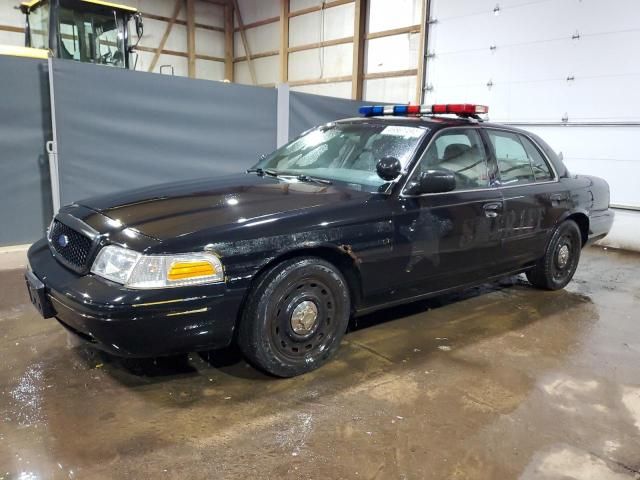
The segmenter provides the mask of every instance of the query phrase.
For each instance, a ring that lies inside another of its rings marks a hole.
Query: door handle
[[[483,205],[483,209],[485,213],[485,216],[489,218],[496,218],[499,214],[499,213],[502,209],[502,203],[498,202],[491,202],[493,203],[488,203]]]

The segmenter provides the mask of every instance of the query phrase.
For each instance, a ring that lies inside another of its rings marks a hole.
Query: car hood
[[[254,221],[260,221],[289,212],[357,200],[364,201],[372,194],[336,186],[294,181],[290,182],[271,177],[262,177],[252,174],[239,174],[216,179],[196,180],[164,184],[87,199],[77,203],[102,214],[122,225],[159,240],[174,238],[202,230]]]

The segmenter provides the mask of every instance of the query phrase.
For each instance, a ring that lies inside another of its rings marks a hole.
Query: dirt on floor
[[[575,279],[565,291],[547,292],[532,289],[522,276],[360,318],[345,339],[336,359],[316,372],[285,381],[264,376],[245,364],[233,350],[158,360],[119,360],[78,344],[53,320],[42,320],[28,303],[21,270],[0,272],[0,480],[53,478],[326,479],[627,479],[640,477],[640,255],[586,248]]]

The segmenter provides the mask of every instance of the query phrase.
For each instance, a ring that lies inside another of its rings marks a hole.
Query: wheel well
[[[575,221],[579,228],[581,233],[582,241],[582,245],[584,246],[588,240],[589,224],[589,220],[586,214],[580,213],[575,213],[571,215],[566,219]]]
[[[351,304],[352,310],[357,305],[362,297],[362,285],[360,271],[356,265],[356,261],[349,247],[345,246],[338,248],[321,246],[317,247],[302,248],[290,251],[275,258],[263,266],[254,276],[254,280],[258,278],[266,271],[276,265],[286,260],[298,257],[311,256],[320,258],[335,266],[341,273],[344,277],[347,283],[352,301]]]

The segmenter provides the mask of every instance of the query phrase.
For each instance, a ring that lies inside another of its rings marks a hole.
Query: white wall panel
[[[179,76],[188,76],[188,62],[186,57],[171,55],[161,54],[156,66],[152,72],[159,73],[163,65],[173,66],[174,75]],[[142,71],[147,71],[154,54],[151,52],[138,52],[139,56],[138,59],[137,70]],[[171,70],[170,68],[163,68],[163,74],[170,74]]]
[[[224,75],[225,67],[223,62],[220,62],[198,59],[196,61],[196,74],[197,78],[211,80],[217,80],[219,81],[224,79]]]
[[[197,23],[210,26],[224,27],[224,7],[206,2],[200,1],[196,1],[195,6],[195,15]]]
[[[255,68],[257,84],[266,84],[277,83],[279,74],[279,56],[271,56],[252,60]],[[237,83],[252,84],[250,73],[247,61],[234,63],[234,81]]]
[[[290,0],[290,11],[293,12],[311,7],[320,6],[324,0]]]
[[[23,27],[25,23],[25,17],[19,9],[13,8],[20,2],[5,2],[1,2],[4,4],[0,6],[0,24],[12,26]]]
[[[9,32],[5,31],[0,31],[0,45],[7,45],[24,46],[24,34],[22,33]]]
[[[289,33],[289,38],[290,46],[296,46],[353,36],[354,20],[354,3],[350,3],[290,18]]]
[[[196,28],[196,50],[197,54],[213,56],[224,58],[225,52],[225,35],[221,32],[198,28]]]
[[[351,82],[335,82],[333,83],[329,83],[292,87],[291,90],[307,93],[350,99],[351,95],[352,86]]]
[[[396,103],[400,104],[407,103],[412,103],[415,101],[416,83],[416,76],[408,76],[406,77],[397,77],[365,80],[364,85],[364,96],[367,101]]]
[[[419,34],[410,34],[405,34],[390,36],[369,40],[366,43],[366,58],[365,69],[366,73],[383,72],[388,71],[412,69],[417,67],[420,38]]]
[[[246,30],[246,36],[250,51],[252,55],[269,51],[278,50],[280,43],[280,28],[278,22],[264,25]],[[246,55],[240,32],[234,33],[234,55],[238,57]]]
[[[167,17],[171,17],[175,4],[175,0],[121,0],[121,3],[136,7],[140,11],[144,13],[148,13]],[[178,17],[179,20],[186,20],[186,8],[183,6]]]
[[[244,25],[270,18],[279,16],[280,12],[280,2],[275,0],[238,0],[238,3]]]
[[[351,75],[352,71],[352,61],[353,45],[351,43],[327,47],[320,49],[313,49],[289,53],[289,80],[293,81],[298,80],[318,79],[339,76]]]
[[[368,32],[376,32],[420,24],[421,18],[422,0],[370,0],[368,23]]]
[[[158,47],[166,29],[167,23],[163,21],[159,21],[148,18],[144,20],[145,27],[144,34],[140,42],[140,46],[151,48],[156,48]],[[165,45],[164,49],[182,52],[187,52],[187,39],[186,26],[174,24],[172,29]]]

